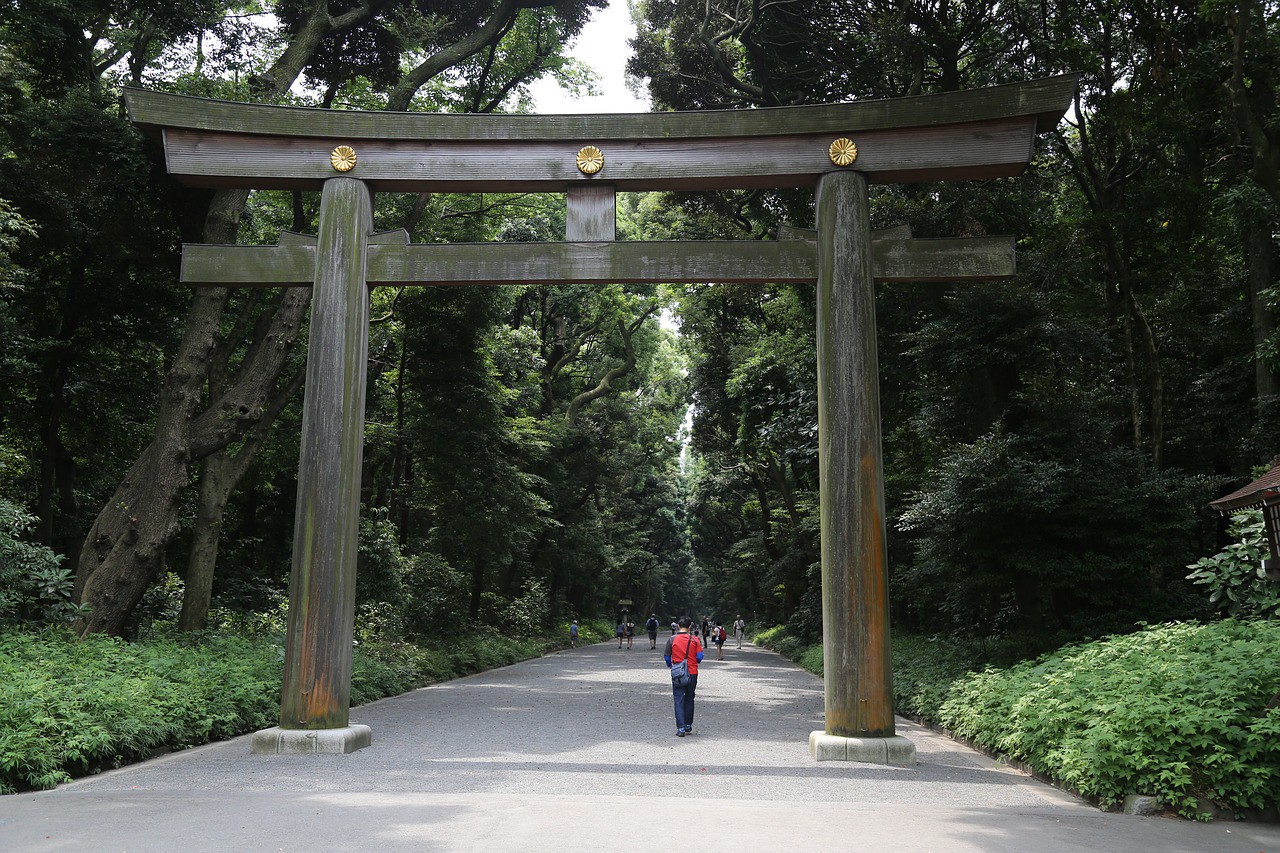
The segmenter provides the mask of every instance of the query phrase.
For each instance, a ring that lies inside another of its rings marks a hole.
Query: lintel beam
[[[562,192],[567,184],[610,183],[620,191],[814,187],[820,175],[841,169],[831,162],[827,149],[838,134],[824,134],[689,140],[593,140],[603,150],[605,162],[599,174],[590,177],[578,171],[575,158],[580,142],[481,142],[370,140],[354,143],[358,163],[348,175],[364,181],[376,191],[407,192],[533,192]],[[1021,174],[1032,156],[1036,123],[1034,116],[1015,117],[932,127],[883,129],[852,134],[860,153],[851,168],[866,174],[872,184],[1003,177]],[[164,132],[167,172],[190,186],[315,190],[334,174],[329,153],[344,140],[330,137],[278,137],[166,128]]]
[[[797,133],[842,134],[892,128],[935,126],[1017,116],[1032,116],[1038,133],[1053,129],[1072,101],[1080,74],[1064,75],[958,92],[856,102],[751,109],[585,115],[450,114],[407,112],[338,110],[241,103],[130,88],[123,91],[131,121],[145,129],[179,128],[285,137],[320,137],[420,141],[508,141],[512,142],[624,140],[701,139],[772,136]]]
[[[191,186],[316,190],[334,173],[329,154],[341,144],[356,151],[355,165],[345,176],[362,180],[376,191],[563,191],[566,184],[610,183],[620,191],[809,187],[833,171],[856,170],[874,184],[1019,175],[1031,159],[1035,134],[1051,128],[1063,115],[1076,89],[1077,75],[1064,76],[978,90],[875,101],[744,110],[590,116],[479,116],[326,110],[231,103],[130,89],[125,96],[133,122],[163,137],[167,172]],[[578,171],[574,155],[586,143],[604,151],[603,169],[589,176]],[[842,136],[852,139],[859,151],[853,163],[836,167],[827,153],[832,142]]]
[[[384,241],[370,240],[367,279],[370,286],[607,283],[749,282],[814,282],[817,276],[817,244],[803,239],[771,241],[714,241],[404,244]],[[882,236],[872,241],[873,274],[877,281],[930,281],[1007,278],[1015,274],[1012,237],[921,239]],[[183,249],[181,281],[186,284],[221,286],[310,286],[314,272],[314,248],[296,243],[278,246],[234,246],[186,244]]]

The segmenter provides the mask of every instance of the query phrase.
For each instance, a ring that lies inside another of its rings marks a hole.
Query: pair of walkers
[[[635,631],[635,624],[628,619],[627,620],[618,622],[615,631],[619,649],[623,648],[623,643],[625,639],[626,649],[632,649]]]
[[[686,677],[672,679],[676,736],[683,737],[691,734],[694,715],[694,703],[699,662],[703,659],[703,646],[692,627],[692,618],[683,615],[678,621],[679,632],[668,641],[664,650],[664,657],[668,668],[685,664],[687,671]]]

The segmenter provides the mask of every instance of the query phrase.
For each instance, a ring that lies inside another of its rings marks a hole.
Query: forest
[[[1031,165],[1021,177],[872,187],[872,228],[909,228],[914,237],[1014,236],[1018,271],[1010,280],[882,284],[876,292],[895,710],[938,725],[1108,807],[1139,790],[1186,817],[1253,816],[1280,804],[1280,586],[1258,567],[1268,550],[1257,510],[1222,519],[1207,504],[1258,477],[1280,453],[1280,301],[1276,251],[1280,179],[1280,8],[1273,0],[1013,0],[630,0],[629,82],[659,111],[755,109],[945,93],[1078,72],[1080,89],[1063,122],[1038,138]],[[169,749],[252,731],[276,720],[297,484],[310,288],[189,288],[178,283],[182,243],[272,245],[286,232],[316,233],[319,192],[187,189],[166,175],[160,145],[128,121],[125,88],[318,109],[475,113],[533,112],[532,84],[548,77],[575,94],[596,92],[600,80],[572,51],[602,0],[0,0],[0,792],[42,787]],[[822,672],[814,288],[740,284],[557,286],[531,281],[519,286],[373,289],[352,692],[355,704],[565,647],[571,619],[596,643],[620,616],[745,618],[752,640]],[[779,228],[814,226],[810,190],[619,194],[618,239],[778,239]],[[379,193],[374,228],[405,229],[415,243],[561,241],[566,230],[563,194]]]
[[[1273,3],[1067,0],[1053,3],[844,0],[640,0],[629,72],[658,110],[747,109],[947,92],[1080,71],[1077,101],[1020,178],[873,188],[873,227],[909,226],[916,236],[1015,235],[1019,273],[1011,281],[883,285],[877,295],[893,625],[898,631],[1043,650],[1153,622],[1276,613],[1275,585],[1251,574],[1187,569],[1238,539],[1206,504],[1246,482],[1280,450],[1280,336],[1276,329],[1276,215],[1280,197],[1280,13]],[[4,0],[0,17],[0,532],[5,549],[0,621],[73,623],[77,633],[131,636],[157,623],[192,632],[279,609],[288,589],[309,290],[186,288],[176,283],[180,243],[272,244],[283,230],[315,233],[319,193],[184,189],[165,175],[156,144],[129,124],[120,93],[128,86],[225,99],[326,108],[486,113],[530,111],[529,85],[548,74],[572,91],[592,91],[594,72],[570,56],[575,37],[604,0],[293,0],[229,3],[207,0]],[[573,618],[615,618],[619,601],[667,620],[683,612],[782,626],[808,643],[820,637],[814,292],[797,285],[540,286],[374,290],[363,482],[358,620],[367,629],[405,640],[476,627],[547,629]],[[619,239],[774,239],[780,225],[813,226],[812,192],[761,190],[619,196]],[[406,229],[416,243],[563,240],[563,195],[379,194],[376,227]]]

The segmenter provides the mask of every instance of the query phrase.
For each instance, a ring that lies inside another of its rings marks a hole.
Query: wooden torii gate
[[[1003,177],[1021,173],[1033,154],[1035,134],[1054,128],[1071,102],[1078,78],[1070,75],[987,89],[880,101],[731,111],[582,116],[465,115],[343,111],[241,104],[136,90],[124,93],[132,121],[161,135],[169,174],[191,186],[322,190],[318,236],[283,234],[277,246],[183,246],[182,281],[196,286],[313,286],[284,679],[280,725],[254,735],[254,752],[350,752],[371,743],[370,729],[348,721],[370,286],[668,282],[816,282],[822,585],[826,727],[808,740],[814,758],[913,765],[916,748],[895,732],[892,705],[884,509],[873,282],[1000,278],[1014,274],[1012,237],[919,241],[898,230],[873,235],[869,226],[867,184]],[[816,231],[785,229],[777,241],[615,242],[616,191],[816,187]],[[376,191],[538,191],[567,193],[566,242],[528,244],[410,244],[406,232],[372,233],[372,194]]]

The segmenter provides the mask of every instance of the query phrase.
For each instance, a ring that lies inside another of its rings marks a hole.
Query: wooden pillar
[[[322,197],[309,337],[300,462],[280,726],[284,729],[328,729],[348,726],[349,715],[359,504],[366,385],[369,299],[366,281],[367,240],[373,223],[370,191],[360,180],[338,177],[325,181]]]
[[[817,190],[818,265],[817,292],[817,339],[822,585],[826,734],[850,738],[877,738],[894,736],[887,592],[887,572],[875,311],[866,177],[851,170],[822,175]]]

